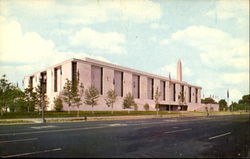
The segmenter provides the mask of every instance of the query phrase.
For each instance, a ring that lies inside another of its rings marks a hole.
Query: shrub
[[[149,104],[147,102],[144,106],[145,111],[149,111]]]
[[[55,111],[59,112],[62,111],[63,107],[63,102],[61,98],[60,97],[56,97],[58,98],[54,99],[54,107]]]

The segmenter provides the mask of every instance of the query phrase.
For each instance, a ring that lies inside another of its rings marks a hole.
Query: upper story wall
[[[148,93],[150,93],[148,90],[148,80],[149,78],[153,79],[153,96],[155,96],[155,92],[157,88],[161,92],[161,96],[165,94],[165,98],[161,97],[160,102],[163,104],[179,104],[179,96],[183,86],[183,91],[185,98],[185,103],[201,103],[201,87],[194,86],[182,81],[178,81],[173,79],[170,80],[166,77],[151,74],[123,67],[112,65],[107,65],[106,63],[98,62],[86,61],[82,60],[72,59],[51,67],[46,70],[47,76],[47,93],[49,97],[56,97],[63,89],[66,79],[72,80],[72,61],[78,62],[77,63],[76,71],[79,76],[79,82],[84,84],[84,87],[87,88],[91,86],[92,76],[92,66],[97,66],[102,68],[102,76],[101,74],[102,82],[102,93],[106,96],[107,91],[116,87],[123,87],[115,89],[122,89],[122,95],[124,98],[126,94],[130,92],[132,94],[134,84],[133,75],[139,76],[139,84],[138,88],[139,94],[139,99],[146,101],[153,101],[152,99],[148,99]],[[115,77],[115,71],[122,72],[122,79],[121,86],[117,86],[117,83],[115,83],[118,77]],[[34,86],[39,84],[39,80],[40,72],[34,74],[33,83]],[[24,82],[24,87],[27,88],[30,80],[30,76],[26,76]],[[165,93],[164,93],[160,82],[165,82]],[[55,90],[55,82],[57,82],[57,90]],[[190,102],[189,97],[191,97],[191,101]],[[189,91],[191,87],[191,92]]]

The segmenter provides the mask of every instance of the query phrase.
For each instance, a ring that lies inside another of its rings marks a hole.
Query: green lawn
[[[114,111],[114,114],[111,114],[111,111],[94,111],[94,113],[93,115],[91,111],[80,111],[80,117],[89,116],[87,117],[96,116],[118,116],[137,115],[156,115],[156,111],[130,111],[128,115],[128,111]],[[41,118],[41,113],[40,116],[38,112],[8,112],[1,115],[0,114],[0,119],[10,119],[27,118]],[[50,111],[46,111],[45,113],[45,117],[77,117],[77,111],[71,111],[69,115],[67,111],[60,112]],[[170,113],[166,111],[159,111],[159,115],[173,114],[177,114],[179,112],[170,112]]]

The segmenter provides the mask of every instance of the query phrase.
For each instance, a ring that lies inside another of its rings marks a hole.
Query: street
[[[93,121],[66,123],[57,123],[12,125],[0,126],[0,157],[4,158],[17,157],[59,157],[80,157],[84,158],[91,157],[132,157],[157,158],[162,157],[166,158],[197,157],[233,157],[235,158],[250,157],[250,128],[249,115],[228,115],[226,116],[192,117],[174,118],[143,119],[104,121]]]

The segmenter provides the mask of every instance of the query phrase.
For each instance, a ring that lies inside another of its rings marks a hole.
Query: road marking
[[[23,139],[15,140],[1,141],[0,142],[1,143],[5,143],[18,142],[25,141],[38,140],[38,138],[29,138],[27,139]]]
[[[211,137],[208,139],[210,140],[220,137],[225,136],[231,134],[231,132],[227,132],[229,133],[226,133],[219,135]]]
[[[44,133],[55,132],[60,132],[67,131],[82,130],[87,130],[91,129],[106,128],[103,126],[99,126],[101,127],[94,127],[80,128],[66,129],[52,130],[37,131],[33,132],[27,132],[15,133],[1,134],[0,135],[1,136],[15,135],[19,135],[34,134]]]
[[[23,156],[32,155],[41,153],[50,152],[63,150],[61,148],[57,148],[57,149],[46,150],[33,152],[20,154],[11,155],[1,156],[1,158],[9,158]]]
[[[165,132],[163,132],[167,134],[172,133],[184,131],[193,130],[190,128],[186,129],[177,130]]]
[[[109,124],[108,126],[112,127],[121,126],[127,126],[127,124],[121,124],[118,123],[114,124]]]
[[[37,129],[41,129],[50,128],[54,128],[58,126],[48,125],[50,126],[42,126],[36,127],[32,127],[30,128]]]

